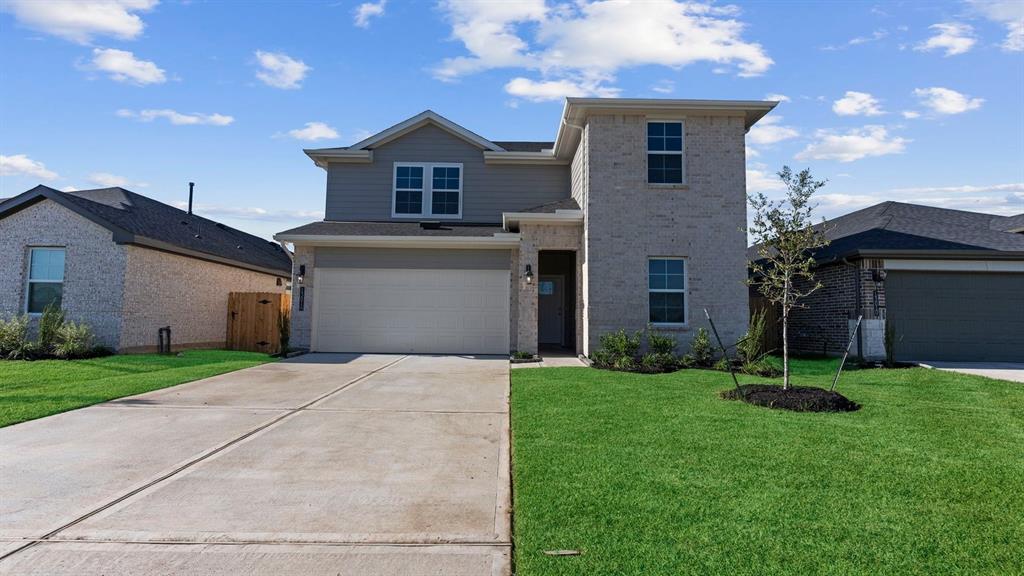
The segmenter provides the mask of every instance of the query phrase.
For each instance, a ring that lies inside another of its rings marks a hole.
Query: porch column
[[[538,322],[538,296],[537,283],[539,279],[539,252],[534,243],[524,237],[520,242],[518,269],[512,271],[518,287],[518,306],[517,351],[536,354],[538,350],[538,338],[537,334]],[[533,283],[526,283],[526,269],[528,265],[533,272]]]

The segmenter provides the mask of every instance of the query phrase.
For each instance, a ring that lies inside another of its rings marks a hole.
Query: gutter
[[[354,247],[436,248],[473,249],[513,248],[519,246],[520,240],[519,234],[505,233],[496,233],[492,236],[383,236],[359,235],[333,235],[281,234],[275,235],[274,239],[280,242],[290,242],[297,245],[319,246]]]

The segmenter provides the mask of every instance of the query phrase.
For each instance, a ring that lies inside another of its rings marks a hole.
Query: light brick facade
[[[646,117],[641,115],[597,115],[589,118],[576,159],[588,184],[579,196],[585,200],[583,315],[585,354],[598,348],[600,334],[621,329],[632,331],[648,328],[647,258],[661,256],[687,258],[687,327],[659,330],[674,335],[684,351],[697,328],[707,326],[703,311],[707,307],[723,339],[732,344],[746,332],[748,317],[744,226],[746,212],[744,119],[737,116],[686,117],[685,122],[685,186],[652,185],[647,183]]]
[[[49,200],[44,200],[0,219],[0,317],[24,313],[30,247],[62,247],[66,250],[62,304],[67,319],[89,324],[101,344],[123,351],[144,351],[156,348],[158,327],[171,325],[174,346],[223,346],[225,342],[228,293],[234,291],[283,291],[275,276],[137,246],[115,244],[109,230]]]

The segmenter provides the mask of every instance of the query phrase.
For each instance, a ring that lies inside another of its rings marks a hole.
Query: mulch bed
[[[861,406],[839,393],[816,387],[793,387],[785,391],[781,386],[766,384],[748,384],[739,386],[742,394],[734,388],[722,392],[721,396],[726,399],[744,401],[748,403],[775,409],[782,409],[801,412],[850,412],[858,410]]]

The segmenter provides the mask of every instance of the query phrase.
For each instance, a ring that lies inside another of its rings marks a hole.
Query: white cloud
[[[962,113],[979,108],[985,100],[980,98],[973,98],[951,89],[940,87],[914,89],[914,94],[921,99],[921,104],[929,108],[937,114],[949,115]]]
[[[699,62],[732,67],[741,76],[762,75],[773,63],[760,45],[743,40],[744,24],[734,18],[739,11],[734,7],[670,0],[653,0],[641,3],[609,0],[585,1],[549,7],[544,0],[525,0],[521,2],[492,2],[485,0],[445,0],[441,6],[452,26],[452,37],[463,44],[469,55],[444,59],[434,70],[435,77],[442,80],[454,80],[465,75],[496,68],[518,68],[537,72],[543,77],[529,85],[517,81],[517,86],[553,86],[560,82],[591,90],[613,80],[619,69],[649,65],[661,65],[676,69]]]
[[[15,155],[0,155],[0,175],[7,176],[27,176],[49,181],[59,178],[59,175],[55,172],[46,168],[44,163],[34,160],[23,154],[17,154]]]
[[[384,15],[386,0],[380,0],[378,3],[368,2],[361,4],[353,11],[354,25],[364,28],[368,28],[372,18]]]
[[[227,217],[247,220],[270,221],[315,220],[323,219],[324,211],[277,209],[269,210],[261,207],[243,206],[231,206],[216,204],[195,204],[193,210],[198,214],[209,217]],[[187,202],[174,200],[171,204],[180,209],[187,209]]]
[[[783,94],[777,93],[770,93],[765,95],[765,100],[783,102],[787,102],[791,101],[791,98]]]
[[[61,189],[64,192],[75,192],[79,190],[77,187],[68,185],[70,186],[66,186]]]
[[[283,53],[266,52],[257,50],[255,54],[258,63],[262,70],[258,71],[256,75],[259,80],[272,87],[284,89],[297,89],[301,87],[301,83],[311,68],[302,61],[294,59]]]
[[[664,79],[656,82],[650,89],[655,92],[662,94],[669,94],[675,91],[675,83],[671,80]]]
[[[945,50],[945,56],[952,56],[968,52],[976,42],[973,32],[973,28],[969,25],[955,22],[933,24],[929,28],[937,32],[925,42],[916,45],[914,49],[920,51],[930,51],[938,49]]]
[[[784,189],[787,187],[778,176],[767,172],[767,165],[760,163],[755,163],[746,169],[746,189],[748,193],[761,192]]]
[[[843,98],[834,101],[832,109],[837,115],[844,116],[855,116],[859,115],[868,116],[875,116],[885,114],[885,112],[881,109],[879,101],[869,93],[853,91],[847,91]]]
[[[554,100],[560,100],[566,97],[584,97],[588,96],[613,97],[618,95],[619,89],[601,86],[599,82],[564,80],[537,81],[521,77],[517,77],[508,82],[505,86],[505,90],[508,94],[536,102]]]
[[[920,112],[915,111],[911,110],[905,110],[901,112],[901,113],[904,118],[909,119],[915,119],[921,116]]]
[[[838,134],[830,131],[822,130],[817,131],[815,135],[816,140],[795,156],[796,160],[835,160],[841,162],[850,162],[868,157],[902,153],[910,140],[890,135],[884,126],[874,125],[870,125],[856,129],[852,129],[843,134]]]
[[[883,39],[888,36],[888,31],[884,29],[879,29],[874,31],[871,35],[854,37],[843,44],[837,45],[829,45],[822,47],[822,50],[831,51],[843,50],[850,47],[878,41]]]
[[[6,0],[0,3],[0,10],[11,12],[18,21],[24,26],[80,43],[87,43],[95,36],[109,36],[127,40],[137,37],[144,30],[144,23],[136,12],[148,11],[157,4],[157,0],[45,0]]]
[[[971,0],[971,4],[988,19],[1001,24],[1006,28],[1007,34],[1001,46],[1003,50],[1011,52],[1024,51],[1024,4],[1018,0]]]
[[[158,118],[165,118],[173,125],[204,125],[225,126],[234,122],[234,117],[216,113],[211,114],[197,113],[182,113],[169,109],[148,109],[136,111],[125,109],[120,109],[115,114],[120,117],[136,119],[140,121],[150,122]]]
[[[120,82],[127,82],[141,85],[162,83],[166,81],[165,72],[157,66],[154,62],[137,59],[132,52],[114,49],[97,49],[92,50],[94,57],[91,65],[97,70],[108,73],[111,78]]]
[[[865,194],[828,193],[816,195],[815,200],[820,203],[816,212],[820,215],[830,218],[872,205],[889,200],[933,206],[943,208],[974,211],[1002,215],[1014,215],[1024,212],[1024,182],[1016,183],[987,185],[937,186],[890,189],[884,192]]]
[[[334,128],[323,122],[307,122],[303,128],[295,129],[288,131],[287,134],[293,138],[300,140],[313,141],[327,139],[335,139],[339,137],[338,133]]]
[[[131,187],[147,187],[150,185],[145,182],[134,182],[125,177],[103,172],[89,174],[88,181],[100,187],[120,187],[124,188]]]
[[[799,136],[799,131],[794,127],[781,124],[783,116],[768,116],[763,118],[748,131],[747,138],[748,142],[759,145],[770,145]]]

